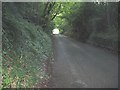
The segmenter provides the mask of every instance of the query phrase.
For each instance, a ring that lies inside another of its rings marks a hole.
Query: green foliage
[[[117,42],[118,33],[117,26],[117,4],[115,3],[105,3],[101,2],[98,4],[99,3],[90,2],[92,3],[84,2],[79,3],[75,2],[69,2],[65,3],[59,2],[51,2],[33,3],[29,2],[23,3],[19,3],[15,2],[17,3],[3,3],[3,29],[2,27],[3,34],[3,38],[2,36],[3,42],[3,57],[2,55],[3,61],[3,87],[6,88],[13,87],[17,88],[22,87],[32,87],[38,82],[43,82],[44,80],[49,78],[45,71],[46,66],[45,61],[48,57],[51,52],[52,52],[51,47],[52,43],[51,42],[50,36],[52,31],[54,27],[60,29],[60,32],[66,35],[76,38],[81,41],[86,42],[90,40],[95,42],[99,44],[103,44],[107,47],[107,43],[103,43],[108,41],[109,47],[112,41],[112,45]]]
[[[99,45],[104,43],[104,39],[105,39],[106,43],[108,41],[107,40],[112,43],[113,42],[115,47],[117,45],[118,37],[118,31],[117,27],[118,21],[117,23],[118,7],[118,3],[102,2],[96,3],[98,2],[84,2],[76,3],[71,2],[67,3],[62,3],[61,13],[57,15],[57,16],[54,20],[56,27],[62,29],[64,34],[77,39],[80,41],[84,42],[88,42],[90,40],[94,42],[93,40],[96,38],[100,38],[99,40],[103,41],[103,42],[99,43]],[[97,43],[98,40],[95,41]],[[106,45],[107,48],[107,43]]]
[[[52,52],[52,45],[50,37],[45,33],[41,25],[42,24],[38,25],[31,21],[30,23],[29,21],[30,19],[26,19],[25,20],[24,15],[26,11],[24,9],[28,10],[28,12],[32,9],[29,9],[35,7],[34,4],[28,3],[3,3],[3,42],[2,40],[3,46],[2,58],[3,62],[2,68],[3,70],[3,88],[11,88],[9,87],[16,88],[27,88],[34,87],[38,82],[42,82],[41,83],[46,80],[50,78],[49,77],[46,71],[46,66],[45,62]],[[30,12],[32,12],[32,15],[34,15],[36,11],[35,12],[33,11],[37,9],[34,9]],[[24,8],[22,8],[22,5],[25,4]],[[29,18],[32,17],[28,15]],[[43,3],[40,4],[43,5]],[[29,8],[27,7],[28,5],[29,7]]]

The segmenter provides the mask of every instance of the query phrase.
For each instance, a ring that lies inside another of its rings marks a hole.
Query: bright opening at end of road
[[[59,34],[59,29],[55,28],[57,29],[53,29],[53,34]]]

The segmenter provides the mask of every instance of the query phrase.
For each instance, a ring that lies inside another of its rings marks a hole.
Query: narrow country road
[[[53,68],[53,76],[51,82],[52,82],[51,87],[54,88],[117,88],[118,86],[118,60],[117,56],[114,55],[104,51],[104,50],[95,47],[90,45],[78,42],[62,35],[57,35],[55,36],[54,36],[55,60],[55,62]]]

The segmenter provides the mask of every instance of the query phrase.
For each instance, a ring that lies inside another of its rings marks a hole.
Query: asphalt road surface
[[[117,55],[112,55],[114,54],[109,53],[104,50],[100,48],[95,47],[91,45],[78,42],[65,36],[61,35],[58,35],[54,36],[55,61],[54,65],[53,66],[53,71],[51,85],[52,88],[117,88],[118,86],[118,59]]]

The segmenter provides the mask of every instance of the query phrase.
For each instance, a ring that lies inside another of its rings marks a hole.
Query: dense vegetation
[[[64,34],[74,38],[80,41],[84,42],[88,42],[92,44],[95,44],[99,46],[107,48],[113,50],[117,51],[118,35],[118,20],[117,22],[118,16],[118,3],[112,2],[113,3],[107,2],[98,2],[100,3],[94,2],[87,2],[75,3],[72,2],[68,3],[64,3],[61,5],[64,7],[60,10],[64,11],[55,18],[55,22],[58,28],[60,28],[61,32],[62,30]],[[60,24],[61,22],[62,24],[62,25]]]
[[[117,7],[118,9],[118,3],[110,3],[104,2],[106,3],[100,2],[101,3],[90,2],[92,3],[84,2],[78,3],[74,2],[70,2],[64,3],[60,2],[54,3],[56,2],[42,2],[40,3],[3,3],[3,19],[3,25],[2,29],[3,35],[2,39],[3,49],[2,47],[3,55],[3,88],[13,87],[17,88],[22,87],[36,87],[37,84],[40,83],[39,87],[47,87],[45,81],[47,81],[50,77],[46,71],[47,64],[45,63],[51,58],[52,54],[52,50],[51,33],[53,29],[54,28],[58,28],[61,32],[63,34],[69,36],[78,40],[79,41],[94,44],[117,51],[118,34],[118,21],[117,23],[118,12]]]
[[[3,46],[2,50],[3,52],[3,88],[7,88],[11,87],[13,88],[26,87],[47,87],[46,84],[46,83],[50,76],[47,71],[47,64],[48,60],[51,60],[52,52],[52,48],[51,35],[50,33],[54,27],[54,25],[52,21],[55,17],[56,14],[53,14],[57,11],[54,12],[53,8],[52,10],[52,5],[55,5],[55,3],[3,3],[3,22],[3,29],[2,27],[3,34],[3,38],[2,42]],[[38,84],[39,82],[39,86]]]

